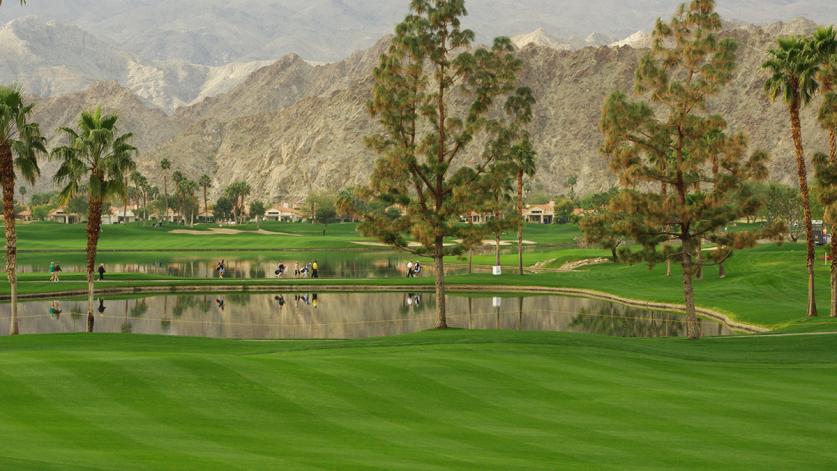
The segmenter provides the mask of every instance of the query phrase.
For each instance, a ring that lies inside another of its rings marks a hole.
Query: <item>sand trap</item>
[[[356,245],[372,247],[391,247],[390,245],[382,243],[376,242],[352,241],[351,243]],[[407,247],[414,248],[418,248],[423,247],[421,243],[415,242],[409,242]],[[455,246],[456,244],[451,243],[447,243],[443,245],[447,247]]]
[[[516,246],[517,242],[515,241],[500,241],[500,246]],[[481,244],[488,246],[496,246],[496,240],[483,240]],[[536,245],[535,241],[522,240],[523,245]]]
[[[212,235],[216,235],[216,234],[210,231],[206,231],[186,230],[173,230],[168,233],[175,234],[197,235],[199,236]]]
[[[515,241],[508,241],[504,240],[500,242],[500,246],[503,247],[512,246],[516,246],[517,242]],[[493,247],[497,245],[495,240],[483,240],[481,244],[485,246],[489,246]],[[537,245],[536,241],[522,240],[523,245]],[[463,241],[459,239],[455,241],[461,244]]]
[[[277,232],[269,231],[262,229],[257,230],[255,233],[263,235],[277,235],[293,237],[301,237],[304,235],[300,234],[296,234],[281,232]]]

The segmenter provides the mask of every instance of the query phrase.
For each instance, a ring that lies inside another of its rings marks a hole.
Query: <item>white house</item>
[[[103,214],[102,219],[102,224],[121,224],[136,222],[138,219],[135,213],[136,206],[128,206],[127,211],[121,206],[117,207],[111,207],[108,213]]]
[[[281,204],[277,204],[268,209],[265,213],[264,218],[265,221],[285,222],[298,222],[304,220],[305,218],[302,212],[292,207],[287,203],[283,203]]]
[[[546,204],[536,205],[527,205],[523,212],[524,220],[530,223],[547,224],[552,224],[555,220],[555,213],[554,209],[555,205],[555,201],[551,201]]]
[[[81,221],[81,219],[78,215],[67,212],[65,208],[57,208],[49,213],[48,218],[50,221],[55,222],[67,224],[73,224],[77,223]]]

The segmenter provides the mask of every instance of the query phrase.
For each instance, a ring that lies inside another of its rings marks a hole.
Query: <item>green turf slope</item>
[[[682,340],[625,340],[572,334],[450,331],[362,341],[250,342],[111,335],[38,336],[0,339],[0,469],[423,469],[833,469],[837,459],[837,336],[764,337],[709,339],[694,343]]]

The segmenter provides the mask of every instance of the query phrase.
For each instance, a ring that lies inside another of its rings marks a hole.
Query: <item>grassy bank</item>
[[[829,469],[837,459],[837,452],[831,444],[837,431],[837,354],[834,337],[712,339],[697,343],[679,340],[628,340],[569,334],[449,331],[363,341],[329,342],[245,342],[113,335],[0,338],[0,439],[0,467],[11,469],[526,469]]]

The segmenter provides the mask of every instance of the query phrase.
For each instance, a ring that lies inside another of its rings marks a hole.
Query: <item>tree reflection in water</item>
[[[629,337],[678,337],[686,334],[686,327],[685,318],[679,314],[643,310],[619,304],[605,304],[594,307],[582,307],[577,315],[571,320],[570,327],[588,333],[612,336]],[[723,334],[723,325],[719,325],[718,335]],[[706,320],[703,327],[709,327]]]
[[[334,293],[245,293],[228,294],[196,294],[192,293],[153,295],[137,299],[101,300],[106,310],[90,320],[90,330],[95,322],[96,332],[124,332],[208,337],[276,339],[283,338],[362,338],[405,334],[433,329],[435,296],[431,293],[410,292]],[[681,319],[677,314],[633,308],[600,300],[550,295],[508,296],[479,294],[474,296],[452,295],[449,299],[451,325],[457,328],[579,332],[621,336],[678,336],[686,334]],[[85,309],[81,300],[64,300],[67,315],[49,316],[50,300],[21,302],[18,323],[21,330],[27,333],[77,332],[85,330]],[[7,306],[0,305],[0,336],[11,333],[10,314]],[[702,322],[704,331],[722,335],[730,334],[729,328],[707,319]],[[223,310],[218,301],[225,302]]]
[[[137,301],[133,305],[130,310],[130,316],[134,318],[142,317],[148,310],[148,304],[144,298]]]

